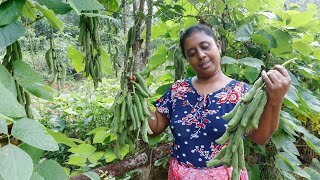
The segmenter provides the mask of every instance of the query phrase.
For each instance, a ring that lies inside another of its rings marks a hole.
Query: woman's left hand
[[[282,103],[285,95],[289,89],[290,88],[291,80],[287,70],[282,66],[280,65],[276,65],[273,69],[268,71],[269,72],[262,71],[261,75],[266,85],[266,89],[268,96],[268,104],[276,106],[281,106]]]

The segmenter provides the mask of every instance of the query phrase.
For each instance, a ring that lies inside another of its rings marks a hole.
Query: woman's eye
[[[208,44],[204,44],[202,47],[203,50],[205,50],[209,49],[210,45]]]
[[[193,50],[191,51],[189,51],[188,56],[190,57],[194,56],[196,52]]]

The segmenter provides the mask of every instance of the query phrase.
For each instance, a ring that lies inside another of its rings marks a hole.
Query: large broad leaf
[[[100,10],[104,9],[103,5],[102,5],[96,0],[70,0],[68,1],[70,5],[75,11],[78,15],[80,15],[82,11],[89,11],[96,10]]]
[[[260,7],[264,5],[263,1],[259,0],[248,0],[246,1],[245,2],[245,7],[248,11],[252,13],[256,12],[260,10]]]
[[[319,112],[320,110],[320,101],[317,96],[314,96],[312,92],[313,91],[307,90],[309,89],[304,89],[301,93],[300,89],[299,91],[303,99],[307,104],[309,108],[316,112]]]
[[[275,156],[275,165],[280,169],[288,172],[292,172],[294,169],[285,161],[281,158],[277,156]]]
[[[276,40],[277,44],[277,48],[273,48],[272,47],[271,52],[275,57],[283,55],[291,54],[293,51],[291,44],[292,36],[287,32],[280,29],[274,28],[272,28],[271,31],[273,33],[271,33]]]
[[[7,121],[4,119],[0,118],[0,134],[8,134]]]
[[[23,36],[23,35],[25,31],[24,27],[20,21],[16,21],[8,25],[0,27],[0,48],[4,48],[10,45],[16,41],[19,37]]]
[[[301,163],[297,157],[290,153],[284,152],[280,152],[275,156],[277,157],[284,161],[285,162],[294,170],[298,168]]]
[[[62,21],[58,19],[53,11],[49,9],[45,8],[38,4],[36,4],[36,8],[40,11],[41,11],[41,12],[48,21],[50,25],[60,30],[61,31],[63,31],[64,25]]]
[[[172,84],[173,83],[168,83],[170,84],[166,84],[159,87],[156,91],[156,93],[161,95],[165,93]]]
[[[292,45],[293,48],[302,54],[306,56],[310,55],[312,53],[312,49],[307,43],[300,41],[296,42],[295,41]]]
[[[148,61],[148,65],[149,63],[152,67],[152,69],[154,69],[158,66],[164,63],[165,61],[166,63],[167,57],[167,50],[165,45],[164,44],[160,45]]]
[[[243,70],[243,71],[245,77],[251,84],[259,77],[260,73],[260,69],[255,68],[246,66]]]
[[[78,154],[88,156],[92,154],[96,151],[96,147],[93,146],[89,144],[81,144],[76,147],[72,148],[71,148],[67,151],[74,153],[74,154]]]
[[[12,118],[26,117],[26,113],[24,107],[18,102],[16,97],[9,91],[6,89],[4,85],[0,82],[0,113],[1,113]]]
[[[31,177],[30,180],[44,180],[38,173],[34,172],[33,172]]]
[[[15,83],[12,77],[8,71],[4,66],[0,64],[0,84],[1,82],[4,86],[5,87],[15,96],[17,96]]]
[[[33,4],[29,1],[27,1],[23,7],[22,12],[23,15],[27,17],[31,20],[33,21],[36,20],[37,16],[37,13],[35,8]]]
[[[303,170],[309,174],[311,180],[313,180],[320,179],[320,173],[314,169],[307,167],[306,166]]]
[[[67,55],[69,59],[71,59],[72,64],[76,71],[79,72],[83,70],[85,65],[84,62],[84,58],[85,58],[83,54],[73,46],[72,45],[67,48]]]
[[[24,3],[25,5],[26,0],[9,0],[11,1],[7,1],[2,4],[1,3],[0,10],[0,26],[2,26],[13,23],[21,14]]]
[[[5,146],[0,148],[0,174],[4,179],[17,180],[29,180],[32,174],[33,165],[32,160],[28,154],[16,146],[11,144]]]
[[[86,156],[75,154],[77,155],[73,154],[71,156],[70,154],[68,161],[65,163],[68,164],[79,166],[82,167],[86,166],[87,161],[87,157]]]
[[[307,133],[305,133],[303,138],[304,140],[310,148],[312,148],[319,156],[320,154],[320,139],[319,139],[315,136],[311,134]]]
[[[266,45],[270,48],[275,48],[277,47],[277,43],[273,35],[272,35],[268,33],[264,30],[260,30],[255,34],[258,35],[262,36],[267,39],[268,39],[269,43],[269,44]],[[263,39],[262,41],[264,41]]]
[[[100,159],[105,153],[102,151],[98,151],[100,152],[96,152],[92,154],[88,157],[88,160],[92,163],[97,163]]]
[[[239,61],[231,57],[225,56],[224,55],[221,59],[221,64],[238,64],[239,62]]]
[[[26,118],[22,118],[14,123],[12,130],[12,136],[30,145],[38,148],[41,149],[49,151],[55,151],[59,149],[58,145],[52,136],[47,133],[43,126],[36,121],[31,119]]]
[[[96,173],[91,171],[90,172],[86,172],[82,174],[90,178],[90,180],[100,180],[100,176]]]
[[[236,33],[235,36],[235,40],[243,42],[248,41],[251,39],[251,35],[253,34],[253,27],[249,24],[243,24]]]
[[[106,8],[107,10],[107,14],[112,14],[113,12],[117,12],[119,10],[119,6],[117,0],[108,0],[106,7],[108,8]]]
[[[272,137],[272,142],[276,145],[277,149],[281,149],[281,147],[284,151],[292,153],[295,155],[299,155],[299,152],[296,147],[294,143],[294,139],[287,134],[286,133],[282,133],[276,132]]]
[[[34,164],[40,163],[39,162],[44,153],[44,151],[40,149],[36,148],[25,143],[22,144],[18,146],[27,153],[28,153],[30,157],[31,157]]]
[[[61,2],[61,0],[36,0],[40,5],[44,5],[45,6],[49,9],[53,10],[56,14],[65,14],[71,11],[72,9],[69,4],[64,4],[66,3]]]
[[[113,67],[112,64],[110,57],[110,56],[102,47],[100,48],[101,54],[101,59],[102,73],[109,75],[112,75],[114,73],[112,67]]]
[[[317,72],[305,67],[300,66],[299,69],[300,73],[307,78],[311,79],[315,79],[314,78],[316,79],[317,75]]]
[[[57,143],[60,143],[66,145],[70,147],[77,147],[77,145],[69,138],[65,135],[59,132],[55,132],[53,131],[48,129],[47,132],[54,138]]]
[[[105,159],[106,163],[108,163],[114,161],[116,158],[116,156],[113,150],[109,149],[108,148],[105,152]]]
[[[44,85],[44,82],[40,74],[34,71],[32,67],[21,60],[18,60],[13,63],[14,69],[14,76],[18,83],[24,88],[34,95],[40,98],[48,100],[52,100],[53,98],[52,94],[53,92],[50,86]]]
[[[239,59],[240,62],[246,66],[249,66],[255,68],[259,70],[261,70],[262,65],[263,67],[265,66],[263,62],[264,61],[260,61],[262,60],[255,58],[247,57],[245,58]]]
[[[53,160],[46,160],[42,162],[41,163],[36,165],[35,168],[36,172],[42,177],[46,180],[68,180],[68,178],[63,168],[59,163]]]
[[[299,106],[297,102],[299,101],[299,98],[297,94],[297,91],[293,85],[291,85],[289,90],[288,91],[285,96],[285,100],[284,103],[287,104],[292,105],[296,108],[300,107]]]

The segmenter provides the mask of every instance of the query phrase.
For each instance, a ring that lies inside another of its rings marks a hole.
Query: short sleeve
[[[156,109],[159,113],[163,114],[169,119],[171,118],[172,110],[172,104],[171,89],[171,85],[166,92],[157,100],[153,102],[153,104],[156,108]]]

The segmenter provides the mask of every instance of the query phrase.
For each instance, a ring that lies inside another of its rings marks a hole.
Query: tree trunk
[[[124,0],[122,1],[123,9],[123,29],[124,35],[126,35],[127,29],[127,9],[126,0]]]
[[[141,46],[143,42],[143,39],[141,38],[142,26],[142,20],[140,16],[136,15],[135,16],[136,36],[135,40],[135,44],[134,44],[132,49],[133,57],[135,62],[134,67],[134,72],[138,72],[144,68],[145,66],[145,64],[143,64],[142,59]],[[140,0],[140,3],[138,11],[142,13],[143,13],[144,9],[145,0]],[[136,12],[135,14],[137,14]]]
[[[92,170],[92,171],[97,173],[98,175],[103,174],[115,176],[120,176],[129,171],[143,166],[147,166],[148,165],[154,161],[162,158],[169,154],[170,154],[170,149],[171,145],[170,143],[166,143],[161,145],[157,148],[153,150],[149,148],[147,148],[147,150],[140,154],[122,160],[117,162],[100,167]],[[90,180],[87,176],[83,175],[77,175],[79,176],[71,177],[70,180]],[[152,156],[149,155],[151,154]]]
[[[148,11],[146,19],[146,37],[145,48],[143,60],[144,65],[148,64],[147,63],[148,58],[150,53],[150,49],[151,35],[152,16],[153,10],[153,4],[152,0],[148,0],[147,3]]]

